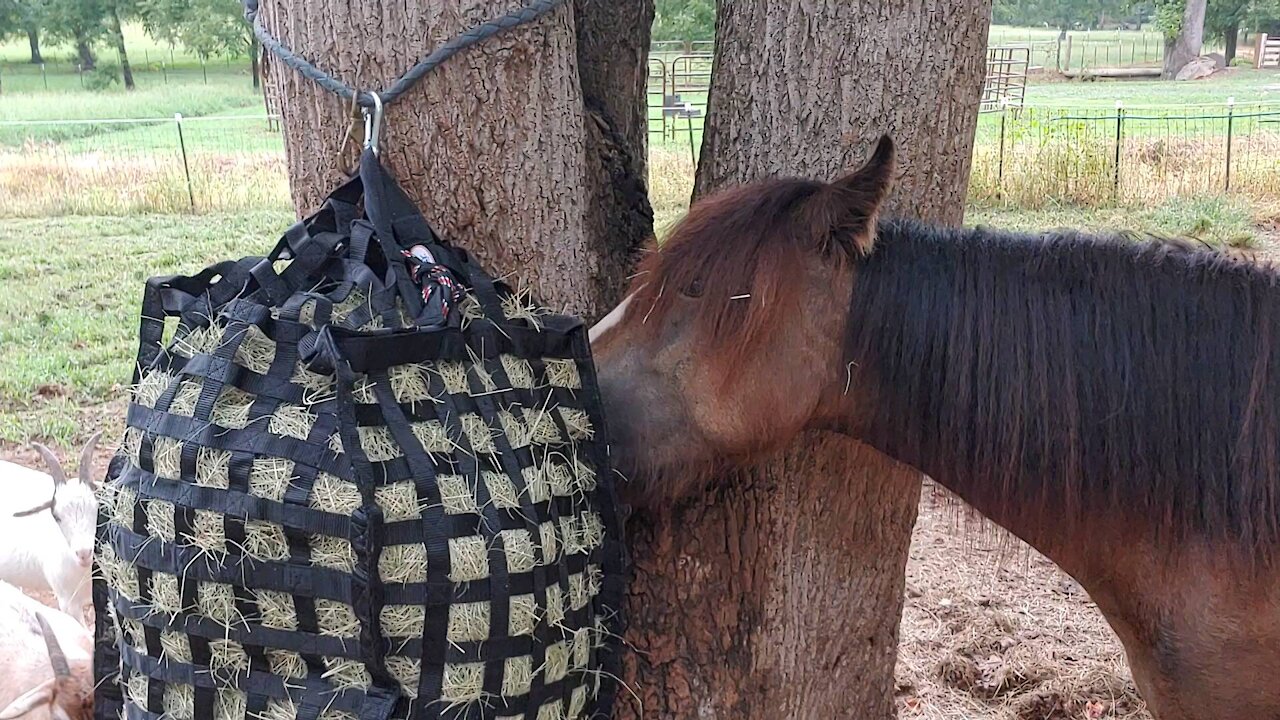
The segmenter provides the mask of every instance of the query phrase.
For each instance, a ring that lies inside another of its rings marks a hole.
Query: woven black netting
[[[461,250],[441,242],[371,153],[365,151],[359,176],[333,193],[319,213],[289,230],[270,255],[217,264],[196,276],[151,279],[144,300],[139,367],[123,440],[104,485],[94,590],[98,640],[97,720],[385,720],[390,717],[557,720],[608,715],[615,692],[625,563],[586,328],[576,319],[550,313],[487,275]]]

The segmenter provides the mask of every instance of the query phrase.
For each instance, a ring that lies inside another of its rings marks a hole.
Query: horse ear
[[[896,152],[894,143],[887,134],[880,139],[870,160],[860,169],[835,181],[829,186],[828,231],[836,244],[850,246],[858,254],[864,255],[870,252],[874,244],[876,225],[881,207],[891,191],[896,167]]]

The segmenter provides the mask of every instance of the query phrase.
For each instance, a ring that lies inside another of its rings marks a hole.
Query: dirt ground
[[[943,489],[926,482],[910,552],[897,674],[899,717],[929,720],[1047,720],[1150,719],[1130,677],[1121,645],[1087,594],[1054,564],[1011,535],[979,517]]]
[[[926,482],[911,546],[897,674],[897,698],[900,718],[926,720],[1094,720],[1119,718],[1150,720],[1132,683],[1120,644],[1084,591],[1043,556],[974,514],[939,487]],[[85,421],[107,428],[106,437],[118,435],[123,405],[90,409]],[[40,468],[38,457],[27,448],[0,445],[0,458]],[[100,447],[95,463],[98,476],[104,475],[111,448]],[[36,596],[52,605],[52,597]]]

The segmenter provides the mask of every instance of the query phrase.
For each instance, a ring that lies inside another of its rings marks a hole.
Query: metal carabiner
[[[364,147],[371,150],[377,155],[379,151],[379,139],[383,117],[383,103],[378,93],[371,91],[367,93],[373,99],[373,108],[362,107],[364,122]]]

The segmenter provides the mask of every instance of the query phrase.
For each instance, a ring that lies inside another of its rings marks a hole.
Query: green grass
[[[39,435],[63,444],[78,433],[76,426],[83,407],[126,396],[136,350],[139,305],[144,281],[152,275],[195,272],[217,260],[267,252],[280,234],[293,220],[293,212],[279,211],[204,216],[70,217],[54,219],[8,220],[0,225],[0,439],[17,443]]]
[[[1034,83],[1028,87],[1026,99],[1027,105],[1114,108],[1117,100],[1121,100],[1126,107],[1134,108],[1143,106],[1180,107],[1207,105],[1223,108],[1228,98],[1235,97],[1238,104],[1253,103],[1280,104],[1280,71],[1238,68],[1205,80],[1184,82],[1140,81],[1115,81]]]
[[[172,67],[199,68],[200,58],[180,45],[172,47],[147,35],[144,28],[139,23],[125,23],[124,30],[126,47],[132,63],[141,66],[148,63],[158,64],[162,62]],[[30,55],[26,36],[21,34],[0,42],[0,63],[11,65],[29,64]],[[41,50],[47,65],[74,65],[76,61],[74,47],[69,44],[50,44],[42,37]],[[99,43],[95,48],[97,58],[102,61],[116,62],[115,50],[108,49],[104,43]],[[208,60],[209,66],[225,64],[221,58]]]

